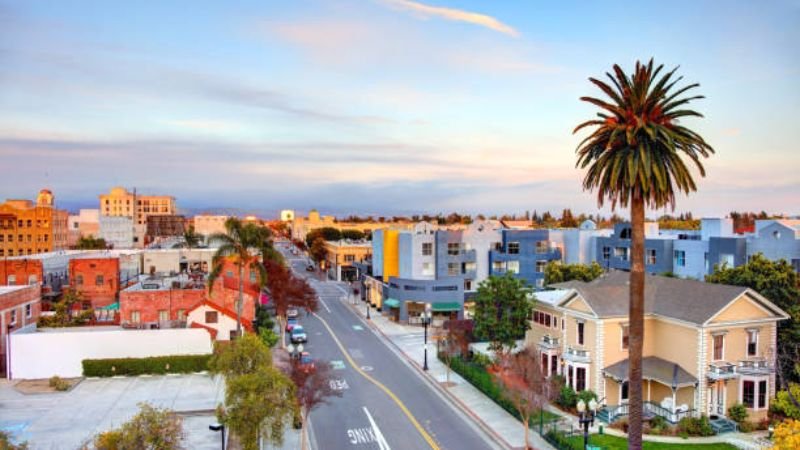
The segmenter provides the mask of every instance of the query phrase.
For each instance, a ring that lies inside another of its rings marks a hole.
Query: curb
[[[359,314],[354,305],[346,301],[348,306],[365,325],[374,332],[377,331],[382,340],[388,343],[390,347],[412,366],[425,382],[430,385],[445,398],[455,407],[472,420],[482,432],[506,449],[511,450],[517,448],[510,445],[503,437],[487,424],[470,408],[449,391],[440,386],[435,378],[421,368],[418,362],[411,358],[396,344],[375,324]]]

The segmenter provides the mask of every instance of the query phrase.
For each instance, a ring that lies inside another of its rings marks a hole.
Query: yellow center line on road
[[[404,404],[393,392],[380,382],[362,370],[355,362],[339,340],[332,329],[324,319],[315,313],[311,313],[319,319],[330,333],[334,341],[344,355],[346,359],[357,372],[388,395],[398,406],[421,435],[425,441],[429,444],[432,450],[440,450],[439,446],[434,440],[420,424]]]

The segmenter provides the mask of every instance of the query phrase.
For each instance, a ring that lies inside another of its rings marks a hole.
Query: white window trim
[[[725,355],[726,343],[725,334],[712,334],[712,344],[711,348],[712,358],[712,362],[721,361],[725,361]],[[722,351],[719,359],[715,359],[715,346],[714,341],[717,336],[722,337]]]
[[[629,403],[630,395],[630,384],[628,384],[628,399],[624,399],[622,398],[623,388],[623,384],[628,382],[627,381],[623,381],[619,383],[618,401],[619,399],[618,405],[628,404]]]
[[[571,388],[577,392],[576,386],[577,378],[577,368],[584,368],[586,373],[585,384],[585,390],[592,390],[590,365],[586,363],[569,362],[565,367],[567,371],[571,370],[573,371],[572,382]],[[565,377],[569,385],[569,376],[565,376]]]
[[[18,322],[17,321],[16,307],[9,309],[9,325],[14,325]]]
[[[746,330],[745,337],[746,343],[745,352],[747,357],[759,357],[760,330],[751,328]],[[755,332],[755,347],[756,351],[754,355],[749,355],[749,342],[750,344],[749,338],[750,332]]]
[[[620,350],[626,352],[630,349],[624,347],[624,329],[627,328],[628,330],[628,343],[630,346],[630,325],[627,323],[620,323],[620,328],[621,332],[620,337]]]
[[[748,410],[755,411],[768,410],[770,405],[770,397],[769,392],[770,388],[769,383],[769,376],[740,376],[738,391],[738,403],[743,404],[743,385],[744,381],[754,381],[754,398],[753,409],[745,406]],[[759,389],[759,385],[761,381],[766,381],[767,385],[767,392],[765,397],[766,405],[761,409],[758,405]]]
[[[576,345],[581,346],[581,347],[585,346],[586,337],[586,333],[585,322],[583,321],[576,321]],[[583,332],[582,334],[580,328],[582,324],[583,326]]]

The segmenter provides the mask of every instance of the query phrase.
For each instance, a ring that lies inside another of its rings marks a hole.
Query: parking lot
[[[146,402],[156,406],[172,409],[184,415],[185,447],[195,449],[219,449],[219,434],[209,430],[207,425],[214,422],[213,410],[224,398],[224,385],[222,381],[203,374],[183,375],[152,376],[93,379],[85,379],[69,392],[30,394],[22,394],[13,387],[14,381],[0,380],[0,429],[11,432],[17,440],[28,441],[32,449],[79,449],[96,434],[117,426],[126,421],[137,412],[139,403]]]

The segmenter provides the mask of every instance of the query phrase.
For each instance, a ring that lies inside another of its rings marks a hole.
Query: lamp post
[[[366,319],[368,320],[372,319],[370,317],[370,310],[369,305],[370,307],[370,301],[371,285],[367,284],[366,287]]]
[[[579,422],[584,431],[584,449],[588,449],[589,431],[589,427],[594,425],[593,424],[598,405],[595,399],[591,399],[587,405],[582,399],[577,402],[577,408],[580,415]]]
[[[422,320],[424,327],[424,359],[423,370],[426,371],[430,368],[428,366],[427,347],[427,333],[428,325],[430,321],[431,317],[431,304],[426,302],[424,311],[422,314]]]
[[[224,424],[216,423],[209,425],[209,429],[216,432],[221,431],[221,450],[225,450],[225,428]]]

